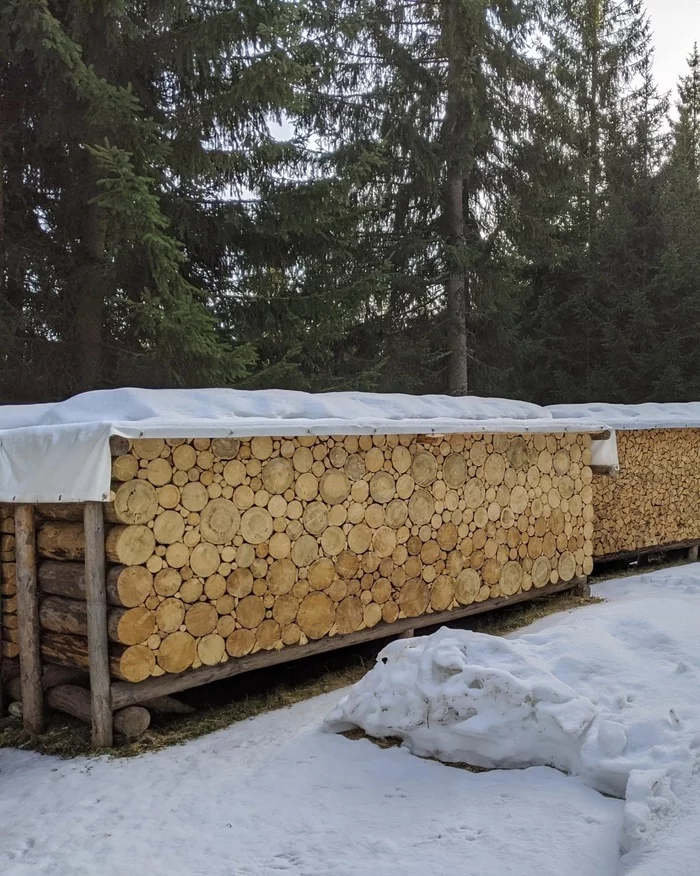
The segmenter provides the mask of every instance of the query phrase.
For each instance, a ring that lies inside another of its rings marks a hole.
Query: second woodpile
[[[612,554],[700,539],[700,480],[698,473],[700,454],[700,429],[654,429],[616,432],[620,470],[616,476],[595,476],[593,485],[596,519],[594,545],[594,556],[601,557]]]
[[[137,439],[113,459],[113,501],[106,509],[108,616],[112,676],[130,681],[221,663],[263,650],[278,649],[460,607],[574,578],[592,571],[593,519],[589,436],[573,434],[521,436],[500,434],[481,436],[368,436],[230,439]],[[37,534],[43,659],[60,665],[87,667],[87,655],[82,507],[68,505],[40,506]]]

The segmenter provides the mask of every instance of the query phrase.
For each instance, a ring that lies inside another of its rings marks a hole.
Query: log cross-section
[[[112,747],[113,738],[107,620],[107,607],[105,573],[104,523],[103,506],[97,502],[86,502],[84,514],[85,549],[85,574],[87,613],[87,621],[93,745],[98,748]]]
[[[25,731],[33,735],[41,733],[43,726],[43,702],[38,601],[34,507],[28,503],[16,506],[15,515],[17,601],[18,631],[20,658],[20,673],[23,707],[23,722]]]

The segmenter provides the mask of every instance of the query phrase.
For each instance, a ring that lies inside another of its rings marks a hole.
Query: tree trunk
[[[448,377],[448,390],[451,395],[466,395],[468,391],[468,360],[466,314],[465,281],[464,268],[454,262],[449,265],[445,287],[447,307],[449,360]],[[445,203],[449,243],[453,251],[453,258],[458,257],[459,251],[464,249],[463,186],[463,179],[460,169],[455,167],[449,171],[446,187]]]
[[[446,166],[446,178],[443,199],[443,218],[446,249],[446,270],[445,289],[449,362],[448,367],[448,390],[451,395],[466,395],[468,391],[468,354],[466,312],[466,292],[464,259],[466,248],[464,214],[466,169],[469,165],[468,147],[471,137],[471,109],[468,97],[468,89],[472,78],[467,61],[471,47],[463,44],[464,25],[462,5],[455,0],[442,0],[442,38],[447,64],[447,103],[442,137]]]
[[[97,174],[92,157],[86,156],[87,171],[83,222],[82,233],[82,263],[78,272],[78,286],[79,298],[76,316],[78,371],[78,389],[84,392],[100,385],[103,337],[102,332],[106,276],[106,216],[103,209],[91,201],[98,193],[96,182]]]

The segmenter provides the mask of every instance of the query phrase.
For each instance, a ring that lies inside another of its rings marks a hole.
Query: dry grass
[[[361,739],[366,739],[380,748],[385,749],[402,746],[402,740],[397,737],[393,737],[377,738],[364,733],[361,729],[357,728],[345,732],[341,734],[347,739],[355,741]],[[450,762],[440,761],[436,758],[428,757],[424,757],[423,759],[439,763],[454,768],[460,769],[474,773],[481,773],[490,771],[490,768],[476,766],[463,762]]]
[[[116,756],[128,757],[182,743],[222,729],[233,723],[296,703],[355,683],[370,669],[379,650],[386,644],[386,640],[349,648],[236,677],[185,692],[179,696],[198,710],[191,716],[153,714],[153,722],[149,731],[136,741],[119,743],[109,753]],[[0,727],[0,747],[16,747],[67,758],[93,754],[88,726],[62,713],[50,712],[47,716],[47,730],[36,739],[27,739],[17,721],[4,728]],[[561,593],[456,621],[449,625],[495,635],[505,635],[549,615],[602,601],[594,598]],[[419,634],[431,633],[432,628],[424,628]]]

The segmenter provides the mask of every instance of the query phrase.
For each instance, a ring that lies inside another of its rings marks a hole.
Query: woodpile
[[[13,507],[8,505],[0,505],[0,618],[2,627],[0,633],[0,640],[2,644],[2,657],[7,658],[17,658],[19,653],[18,635],[16,587],[16,560],[14,526]]]
[[[620,471],[616,476],[596,475],[593,482],[595,517],[594,555],[598,557],[700,539],[700,524],[695,512],[700,506],[700,481],[698,477],[698,460],[700,456],[700,429],[654,429],[616,432]]]
[[[125,445],[113,461],[113,500],[105,513],[110,667],[113,677],[129,681],[223,663],[249,654],[292,646],[519,593],[587,574],[592,570],[593,518],[589,436],[579,434],[499,435],[365,436],[231,439],[141,439]],[[43,658],[60,665],[86,667],[87,655],[82,508],[76,505],[38,506],[37,535]]]

